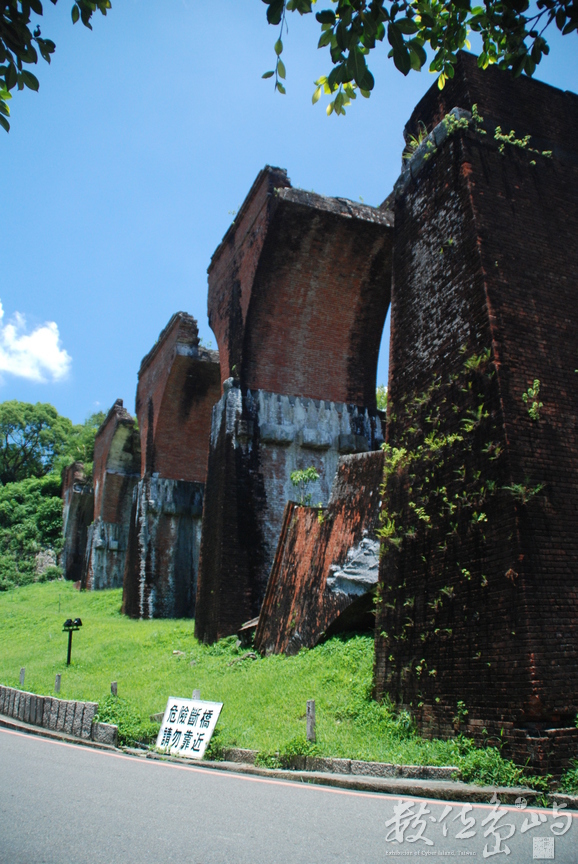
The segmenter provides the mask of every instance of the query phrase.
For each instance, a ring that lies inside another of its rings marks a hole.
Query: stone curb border
[[[61,732],[54,731],[22,722],[16,719],[0,716],[0,728],[6,729],[36,736],[65,743],[88,747],[93,749],[106,750],[115,752],[119,752],[118,747],[108,744],[98,742],[91,739],[83,739]]]
[[[410,778],[336,774],[321,772],[260,768],[251,764],[229,761],[210,761],[185,759],[158,754],[153,751],[127,747],[122,747],[120,751],[134,757],[173,762],[189,766],[305,783],[329,786],[357,791],[363,791],[407,797],[416,797],[450,801],[487,803],[495,792],[502,802],[512,804],[521,796],[525,797],[531,806],[540,795],[533,790],[522,788],[482,787],[457,781],[437,780],[420,780]],[[119,752],[119,748],[91,740],[75,738],[64,733],[30,725],[18,720],[0,716],[0,727],[92,748]],[[550,794],[548,800],[550,805],[555,801],[566,803],[569,809],[578,811],[578,796]],[[236,753],[244,752],[237,749]],[[257,751],[244,751],[252,753]]]
[[[219,762],[215,761],[195,760],[168,756],[154,752],[125,747],[123,751],[135,757],[172,762],[187,766],[238,773],[311,784],[323,785],[345,789],[393,795],[399,797],[414,797],[448,801],[465,802],[488,803],[493,795],[497,794],[503,804],[515,804],[517,798],[524,797],[530,806],[539,806],[534,802],[541,797],[541,793],[522,787],[479,786],[458,781],[417,779],[396,777],[357,776],[319,772],[260,768],[251,764],[228,761]],[[554,801],[567,804],[569,810],[578,810],[578,796],[553,793],[547,796],[550,807]]]
[[[118,742],[118,730],[116,726],[93,721],[98,712],[98,703],[72,701],[39,695],[0,685],[0,715],[34,726],[38,726],[51,731],[61,732],[72,737],[115,746]]]
[[[405,765],[389,763],[371,762],[341,758],[299,756],[287,757],[287,764],[285,768],[292,771],[303,771],[344,775],[354,775],[367,777],[421,779],[453,781],[461,779],[461,771],[455,766],[435,766]],[[259,751],[236,748],[223,748],[224,761],[236,763],[254,765]]]

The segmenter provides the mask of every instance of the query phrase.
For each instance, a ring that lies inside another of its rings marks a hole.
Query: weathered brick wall
[[[343,629],[373,628],[373,599],[378,577],[379,543],[375,533],[380,511],[380,488],[383,477],[383,451],[376,452],[340,458],[328,508],[304,507],[290,501],[286,506],[283,523],[272,569],[260,614],[255,640],[256,649],[264,653],[296,653],[303,647],[313,647],[325,633]]]
[[[212,407],[221,396],[218,352],[200,347],[196,320],[185,312],[173,314],[154,347],[141,362],[136,399],[136,409],[141,437],[141,475],[157,473],[164,478],[204,483],[206,476]]]
[[[219,350],[222,383],[233,374],[234,368],[240,369],[243,355],[244,332],[256,271],[272,213],[272,201],[278,189],[291,185],[284,169],[267,166],[258,175],[235,219],[214,254],[209,269],[209,286],[208,307],[209,323],[216,337]]]
[[[287,500],[295,495],[289,478],[292,471],[314,465],[322,476],[312,491],[314,503],[327,504],[339,454],[376,449],[383,440],[375,399],[375,380],[380,341],[390,294],[392,217],[389,212],[291,189],[285,172],[267,168],[259,176],[235,222],[214,256],[209,271],[209,319],[218,341],[226,392],[214,410],[203,531],[196,620],[197,636],[210,641],[235,631],[244,621],[257,615],[264,595]]]
[[[94,455],[94,522],[88,528],[86,555],[82,578],[82,587],[92,589],[115,587],[122,585],[127,547],[129,522],[133,490],[140,476],[140,443],[134,420],[119,399],[114,404],[96,435]]]
[[[527,736],[557,737],[543,730],[569,725],[578,710],[577,622],[578,618],[578,543],[574,525],[578,504],[577,376],[574,371],[578,308],[577,97],[525,78],[516,81],[495,69],[482,74],[470,56],[462,54],[454,80],[441,92],[434,87],[416,108],[407,129],[413,132],[419,119],[431,130],[451,108],[478,106],[487,135],[457,129],[399,189],[395,207],[394,283],[390,356],[388,444],[422,455],[389,463],[387,510],[398,520],[386,546],[381,575],[381,601],[376,640],[376,688],[414,709],[423,729],[449,735],[458,716],[469,733],[505,731],[513,752],[538,752]],[[540,419],[532,420],[521,396],[536,378],[540,380]],[[532,151],[506,144],[502,153],[493,132],[497,124],[520,139],[529,134]],[[432,431],[446,442],[433,454]],[[447,443],[452,431],[464,439]]]
[[[64,543],[59,562],[63,570],[65,578],[74,581],[81,580],[86,551],[88,527],[93,520],[94,510],[94,495],[91,483],[86,480],[83,462],[75,462],[63,470],[62,483],[63,515],[63,531]]]
[[[333,199],[291,188],[285,173],[275,169],[265,169],[258,177],[235,222],[214,255],[209,270],[209,321],[219,343],[222,379],[233,377],[240,380],[242,387],[375,408],[375,380],[381,336],[390,298],[392,214],[342,199]]]
[[[129,548],[124,575],[123,611],[133,617],[190,617],[194,615],[204,486],[207,468],[212,409],[221,392],[218,353],[199,346],[197,322],[187,313],[179,312],[172,317],[153,349],[143,360],[140,368],[136,402],[141,438],[143,475],[134,494],[130,524]]]

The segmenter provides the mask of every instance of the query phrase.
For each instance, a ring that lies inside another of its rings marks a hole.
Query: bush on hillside
[[[62,501],[60,495],[60,478],[52,474],[41,478],[33,478],[0,486],[0,591],[19,585],[59,578],[63,573],[56,565],[57,556],[62,547]]]

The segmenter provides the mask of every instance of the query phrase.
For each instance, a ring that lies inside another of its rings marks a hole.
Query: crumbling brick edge
[[[58,699],[53,697],[39,695],[0,685],[0,725],[10,726],[10,720],[15,721],[18,727],[22,726],[33,732],[40,728],[50,733],[58,733],[72,740],[89,741],[102,745],[116,747],[118,743],[118,729],[115,725],[94,721],[98,711],[98,703]]]

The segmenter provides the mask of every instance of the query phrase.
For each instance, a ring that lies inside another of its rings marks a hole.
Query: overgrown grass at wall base
[[[309,754],[408,764],[456,765],[465,781],[511,785],[529,782],[522,770],[501,757],[496,749],[477,750],[468,738],[427,741],[417,736],[408,713],[396,714],[386,700],[380,704],[371,699],[373,654],[373,638],[363,635],[334,639],[293,657],[275,656],[255,659],[231,637],[208,647],[193,639],[193,620],[132,620],[120,615],[121,591],[79,592],[69,583],[62,581],[20,587],[0,595],[0,683],[18,687],[20,667],[26,667],[24,690],[53,696],[56,673],[62,673],[61,698],[98,701],[100,720],[117,724],[121,743],[153,742],[160,726],[149,721],[149,715],[163,711],[169,696],[191,697],[193,689],[200,688],[202,698],[224,702],[217,735],[209,754],[218,757],[222,747],[235,746],[259,750],[263,764],[281,764],[287,755]],[[66,667],[67,635],[61,631],[63,622],[67,618],[81,617],[84,626],[73,636],[71,667]],[[317,741],[314,746],[306,741],[306,700],[316,699]],[[118,682],[118,698],[111,697],[110,682]],[[533,779],[531,784],[545,789],[544,779]]]

